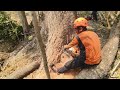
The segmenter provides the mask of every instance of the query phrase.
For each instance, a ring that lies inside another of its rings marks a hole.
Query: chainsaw
[[[74,58],[77,56],[74,48],[72,47],[68,49],[66,49],[62,48],[62,53],[65,53],[68,57],[72,56]],[[55,64],[51,63],[50,66],[50,67],[52,70],[52,71],[56,73],[57,71],[52,67],[55,67]]]

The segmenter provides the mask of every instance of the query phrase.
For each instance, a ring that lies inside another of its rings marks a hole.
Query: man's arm
[[[72,47],[68,45],[64,45],[64,49],[68,49]]]
[[[64,45],[64,49],[67,49],[73,47],[73,46],[78,44],[78,42],[76,38],[74,36],[74,38],[68,45]]]

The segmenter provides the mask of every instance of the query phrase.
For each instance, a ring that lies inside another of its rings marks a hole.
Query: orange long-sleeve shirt
[[[91,31],[85,31],[83,32],[82,32],[79,34],[78,35],[85,47],[86,53],[86,58],[85,63],[88,64],[93,65],[94,64],[98,64],[100,62],[101,58],[101,46],[100,41],[98,36],[95,32]],[[74,36],[74,38],[68,45],[71,47],[75,46],[73,45],[78,45],[78,42],[76,38]]]

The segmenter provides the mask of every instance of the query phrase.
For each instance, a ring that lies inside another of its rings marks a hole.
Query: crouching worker
[[[58,69],[56,69],[57,73],[65,73],[65,72],[70,70],[73,69],[79,68],[83,68],[91,66],[98,65],[100,63],[101,59],[101,48],[100,41],[98,36],[95,32],[91,31],[88,31],[86,27],[88,26],[88,21],[84,18],[81,17],[77,19],[74,22],[74,29],[77,35],[74,38],[68,45],[64,45],[64,49],[68,49],[76,45],[78,45],[80,52],[80,54],[76,57],[72,59],[74,60],[71,60],[67,62],[66,62],[64,66]]]

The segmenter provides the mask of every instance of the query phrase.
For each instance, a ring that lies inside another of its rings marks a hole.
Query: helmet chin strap
[[[82,32],[84,30],[77,30],[76,34],[77,33],[78,34]]]
[[[84,31],[86,31],[86,29],[82,27],[78,27],[77,29],[76,27],[76,33],[78,34]]]

